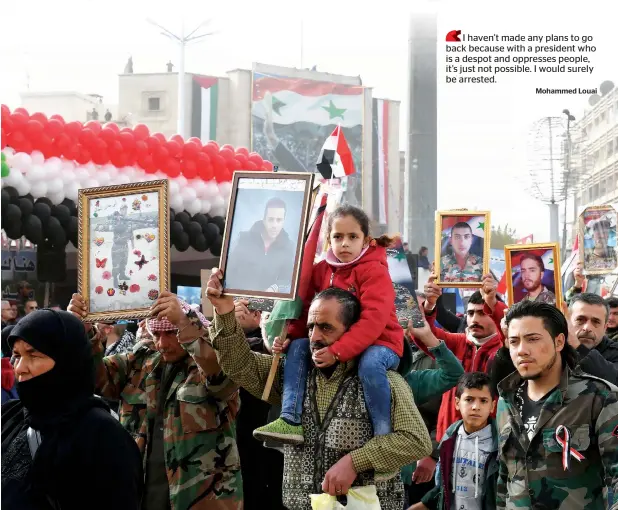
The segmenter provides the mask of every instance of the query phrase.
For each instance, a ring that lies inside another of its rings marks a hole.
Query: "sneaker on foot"
[[[299,445],[304,443],[303,429],[302,425],[290,425],[279,417],[278,419],[262,427],[258,428],[253,431],[253,436],[260,441],[264,441],[268,439],[274,439],[284,444],[295,445]]]

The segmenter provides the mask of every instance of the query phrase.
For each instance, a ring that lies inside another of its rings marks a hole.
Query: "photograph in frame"
[[[560,253],[558,243],[544,243],[540,244],[518,245],[505,245],[505,257],[507,280],[508,302],[510,306],[522,301],[531,300],[555,305],[560,309],[562,302],[561,273],[560,266]]]
[[[436,216],[436,231],[435,235],[436,243],[436,259],[435,270],[437,278],[436,284],[446,287],[480,287],[483,275],[489,272],[490,253],[489,249],[490,241],[490,213],[486,211],[437,211]]]
[[[222,249],[221,267],[224,273],[223,283],[224,293],[234,296],[291,300],[296,297],[304,239],[310,212],[314,174],[296,173],[234,172]]]
[[[161,292],[169,288],[169,225],[168,180],[160,180],[140,183],[83,189],[79,191],[78,288],[87,305],[88,311],[87,322],[107,321],[149,317],[150,308]]]
[[[585,274],[601,274],[610,273],[618,267],[618,261],[616,249],[616,234],[617,214],[615,209],[611,206],[587,207],[580,216],[579,227],[579,254]]]

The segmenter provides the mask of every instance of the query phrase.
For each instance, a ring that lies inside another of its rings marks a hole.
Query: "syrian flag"
[[[326,139],[319,156],[317,163],[317,168],[324,179],[341,178],[354,174],[355,170],[352,154],[340,126],[337,126],[331,135]]]
[[[471,217],[464,214],[463,212],[461,216],[449,216],[443,217],[442,227],[443,235],[450,235],[451,230],[454,225],[460,222],[466,222],[470,226],[473,235],[482,238],[485,236],[485,228],[486,220],[485,216],[476,216]]]
[[[549,270],[554,271],[554,250],[550,249],[549,249],[542,255],[542,259],[546,270]]]
[[[203,143],[211,140],[216,140],[217,130],[218,96],[219,91],[218,78],[214,77],[200,76],[195,75],[193,79],[192,125],[191,126],[191,132],[192,136],[199,138]]]
[[[389,189],[388,178],[389,170],[388,147],[389,129],[390,101],[381,99],[373,99],[373,168],[374,176],[377,176],[377,186],[374,187],[374,196],[375,204],[377,204],[378,218],[380,224],[386,225],[388,217],[388,201]]]

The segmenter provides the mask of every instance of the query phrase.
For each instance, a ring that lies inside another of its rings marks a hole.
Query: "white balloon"
[[[70,160],[63,159],[62,162],[62,173],[67,172],[74,172],[77,167],[76,163],[74,161]]]
[[[32,161],[34,164],[41,165],[44,163],[45,159],[44,155],[39,151],[34,150],[31,154]]]
[[[72,182],[76,181],[75,171],[71,170],[65,170],[61,173],[60,177],[61,179],[65,184],[66,185]]]
[[[31,184],[31,190],[30,192],[35,199],[41,197],[45,197],[47,193],[47,184],[44,180],[40,180]]]
[[[232,182],[226,181],[228,182],[223,182],[218,184],[219,193],[225,198],[229,197],[231,193],[232,186]]]
[[[47,184],[48,192],[52,194],[55,194],[61,192],[64,188],[64,182],[58,177],[48,180],[47,179]]]
[[[122,168],[121,174],[127,176],[129,180],[130,183],[136,174],[135,168],[127,166]]]
[[[189,212],[192,216],[201,212],[202,204],[201,200],[199,199],[195,199],[194,201],[189,204],[186,208],[187,212]]]
[[[205,183],[205,190],[203,193],[204,198],[209,199],[211,199],[218,195],[218,187],[216,181],[212,180],[211,180]]]
[[[175,178],[175,180],[178,184],[181,190],[182,189],[186,186],[187,186],[188,182],[187,178],[182,175],[179,175],[179,176]]]
[[[212,205],[210,201],[206,199],[202,199],[201,202],[201,211],[203,214],[207,214],[211,211]]]
[[[225,216],[226,212],[226,208],[222,206],[220,207],[213,207],[211,210],[210,215],[213,216]]]
[[[23,196],[28,194],[31,190],[31,186],[30,182],[24,179],[22,179],[16,184],[15,188],[20,196]],[[4,178],[3,181],[5,180]]]
[[[113,181],[118,174],[119,171],[118,168],[113,165],[109,165],[109,166],[105,171],[110,177],[110,181],[114,182]]]
[[[101,171],[97,173],[96,177],[99,182],[100,186],[106,186],[110,183],[111,177],[110,179],[110,174],[106,171]]]
[[[108,163],[101,166],[100,171],[101,171],[109,173],[113,171],[114,170],[111,170],[116,168],[113,164],[109,163]]]
[[[78,183],[82,184],[86,181],[90,179],[90,176],[88,171],[85,167],[81,166],[76,169],[75,174],[75,178]]]
[[[79,186],[78,182],[74,181],[70,183],[65,187],[65,197],[73,201],[77,201],[78,195]]]
[[[177,182],[173,180],[170,180],[169,183],[169,192],[170,196],[175,196],[173,195],[179,194],[180,189]]]
[[[181,189],[180,193],[182,197],[185,204],[185,206],[194,201],[197,197],[196,190],[188,186],[184,186],[186,187],[181,187]]]
[[[19,152],[14,155],[11,164],[12,167],[22,170],[28,170],[32,165],[32,159],[29,154]]]
[[[62,202],[65,198],[65,195],[63,191],[62,191],[55,193],[49,193],[49,190],[48,192],[48,197],[52,202],[54,205],[58,205],[62,203]]]
[[[94,188],[99,187],[99,183],[97,179],[91,178],[92,179],[88,179],[83,185],[83,188]]]
[[[225,200],[220,195],[213,198],[212,203],[212,209],[217,209],[224,208],[225,206]]]
[[[5,155],[7,159],[11,157],[15,154],[15,150],[11,147],[5,147],[2,151]]]
[[[16,187],[22,180],[24,180],[22,175],[20,171],[14,168],[10,168],[9,175],[2,179],[3,184],[6,186]]]
[[[123,174],[119,174],[116,178],[116,183],[119,184],[127,184],[131,182],[131,180],[127,175]]]
[[[201,179],[194,179],[190,181],[188,185],[195,189],[197,197],[200,198],[204,198],[205,184]]]
[[[45,161],[44,168],[49,179],[50,175],[52,177],[59,175],[62,169],[62,163],[60,159],[56,157],[53,157]]]
[[[184,208],[183,203],[182,197],[179,195],[172,195],[170,199],[170,207],[177,213],[183,211]]]
[[[33,164],[27,172],[26,177],[31,183],[35,183],[39,181],[45,180],[45,171],[43,167],[44,166]]]

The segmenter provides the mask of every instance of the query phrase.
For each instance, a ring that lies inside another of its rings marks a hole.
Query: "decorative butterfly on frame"
[[[142,253],[141,259],[137,261],[134,262],[139,268],[140,271],[143,267],[145,263],[146,265],[148,262],[145,258],[145,257]]]
[[[96,267],[99,268],[105,268],[107,260],[109,259],[105,258],[101,259],[96,258]]]
[[[129,288],[126,282],[124,282],[118,286],[121,295],[126,295],[127,291]]]

